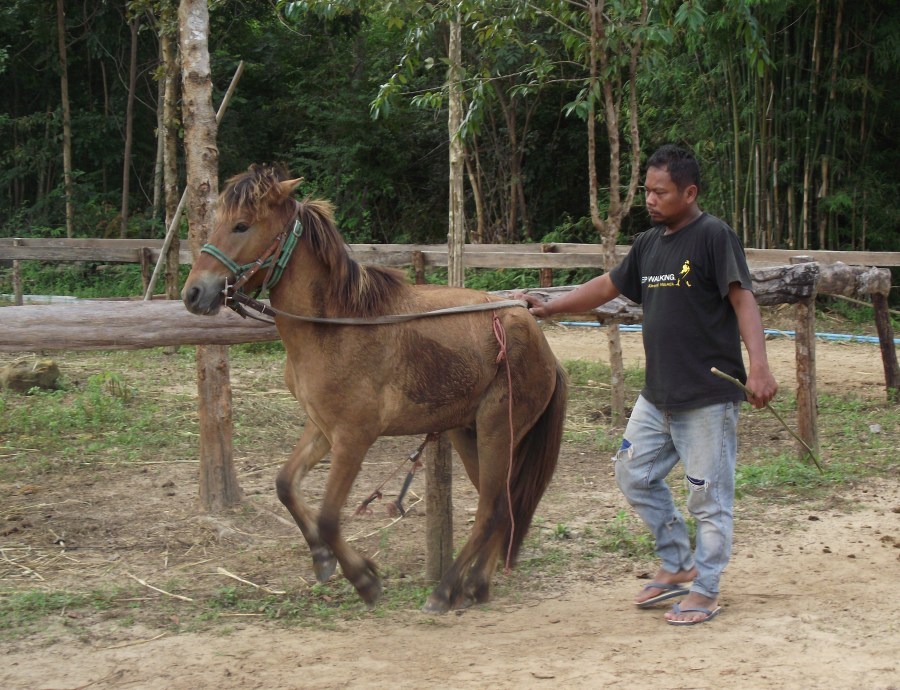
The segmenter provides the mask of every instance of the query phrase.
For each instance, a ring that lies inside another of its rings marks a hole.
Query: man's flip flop
[[[694,612],[703,613],[705,617],[695,620],[671,620],[667,619],[667,623],[671,625],[682,626],[696,625],[710,621],[718,615],[722,607],[717,607],[713,610],[702,608],[691,608],[683,609],[676,603],[672,609],[672,613],[676,614]]]
[[[655,589],[662,590],[660,594],[643,601],[636,604],[637,608],[647,608],[675,597],[684,596],[688,594],[688,590],[680,585],[653,582],[644,586],[642,590]]]

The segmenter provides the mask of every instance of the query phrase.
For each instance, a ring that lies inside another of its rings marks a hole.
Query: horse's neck
[[[309,257],[307,252],[298,250],[287,265],[280,280],[270,294],[271,305],[279,310],[295,314],[310,315],[322,315],[326,309],[326,291],[323,287],[328,279],[328,271],[323,265]]]

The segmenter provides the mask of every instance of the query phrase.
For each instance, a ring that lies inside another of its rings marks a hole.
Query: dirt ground
[[[497,575],[492,603],[444,616],[425,615],[413,607],[370,612],[315,628],[286,626],[252,613],[223,616],[209,626],[173,627],[180,602],[137,584],[137,580],[197,598],[216,586],[249,587],[221,573],[221,568],[276,593],[312,576],[308,557],[271,488],[276,468],[262,458],[243,455],[241,480],[249,507],[228,521],[198,518],[195,504],[196,464],[117,469],[85,479],[72,476],[65,487],[0,485],[7,527],[2,538],[4,586],[83,590],[114,584],[131,594],[136,605],[166,605],[158,619],[142,617],[127,626],[114,617],[60,615],[48,628],[1,644],[0,688],[70,689],[79,688],[485,688],[900,688],[900,476],[889,477],[854,486],[817,503],[771,503],[752,497],[738,502],[734,556],[723,581],[721,616],[709,623],[685,629],[665,625],[664,607],[638,611],[630,602],[655,566],[609,554],[594,556],[587,566],[541,578]],[[562,547],[578,550],[578,535],[611,521],[626,507],[612,480],[611,454],[587,443],[566,442],[555,479],[539,509],[533,533],[546,536],[562,523],[572,532]],[[345,528],[382,567],[386,585],[421,571],[424,510],[419,505],[385,537],[376,535],[389,520],[381,513],[351,521]],[[883,376],[877,345],[818,343],[818,390],[883,397]],[[592,329],[552,327],[546,333],[560,359],[605,359],[605,339]],[[795,344],[787,338],[770,340],[768,356],[783,387],[793,388]],[[454,475],[454,517],[458,535],[465,535],[475,496],[460,471]],[[367,463],[373,479],[409,447],[390,439],[374,449]],[[640,335],[624,334],[626,365],[641,363]],[[350,499],[358,501],[371,487],[363,476]],[[742,451],[761,441],[752,435],[742,437]],[[241,394],[240,374],[234,372],[236,396]]]

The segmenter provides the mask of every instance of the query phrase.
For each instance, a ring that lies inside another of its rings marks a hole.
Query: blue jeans
[[[668,412],[660,410],[640,395],[629,419],[621,447],[614,458],[617,483],[628,501],[652,532],[656,542],[656,549],[664,570],[675,573],[696,567],[698,572],[691,590],[715,599],[719,591],[719,580],[730,558],[733,534],[734,478],[736,466],[738,403],[723,403],[682,411]],[[676,507],[665,479],[680,458],[684,466],[686,485],[689,491],[687,506],[697,525],[696,552],[692,553],[685,521]]]

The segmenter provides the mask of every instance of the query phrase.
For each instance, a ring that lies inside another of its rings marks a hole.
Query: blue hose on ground
[[[816,333],[816,337],[828,341],[856,342],[871,343],[879,344],[879,338],[875,336],[854,335],[827,333]],[[596,322],[560,321],[560,325],[579,327],[600,327],[604,325]],[[763,329],[766,335],[789,337],[793,338],[797,334],[792,330]],[[620,331],[625,332],[642,332],[642,326],[638,324],[619,325]],[[895,344],[900,344],[900,339],[894,339]]]

